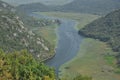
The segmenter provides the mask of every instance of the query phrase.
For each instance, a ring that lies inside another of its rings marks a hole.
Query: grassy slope
[[[62,66],[61,66],[60,70],[60,74],[59,72],[61,78],[67,78],[67,80],[70,80],[75,76],[79,74],[79,73],[85,75],[94,77],[93,78],[93,80],[118,80],[120,79],[119,75],[118,75],[113,72],[114,68],[113,67],[115,66],[115,62],[116,62],[114,57],[110,56],[104,56],[108,54],[108,53],[112,54],[116,54],[106,45],[107,44],[94,39],[85,38],[80,46],[80,49],[77,56],[75,57],[70,61]],[[78,29],[80,29],[84,27],[84,25],[85,25],[91,22],[95,19],[99,17],[100,16],[95,15],[83,14],[69,13],[53,12],[42,12],[41,14],[63,18],[73,19],[78,21],[78,25],[75,27]],[[69,79],[68,78],[69,76]]]

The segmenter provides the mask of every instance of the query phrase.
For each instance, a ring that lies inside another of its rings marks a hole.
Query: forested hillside
[[[79,31],[79,34],[81,34],[85,36],[101,40],[101,41],[105,41],[106,42],[111,46],[113,50],[120,53],[120,10],[118,10],[113,12],[112,12],[107,15],[106,16],[96,20],[89,24],[84,28]],[[118,58],[118,64],[119,62],[120,64],[119,60]],[[120,58],[119,55],[118,57],[119,59]]]
[[[41,60],[45,59],[51,56],[52,54],[53,56],[54,50],[52,46],[50,46],[50,45],[47,41],[40,36],[36,34],[31,30],[28,28],[33,26],[35,27],[36,26],[40,27],[40,26],[42,27],[48,24],[45,24],[49,21],[46,21],[46,22],[42,20],[43,21],[35,20],[37,21],[32,20],[32,22],[30,18],[26,19],[24,17],[24,19],[19,16],[16,14],[16,10],[12,7],[6,3],[5,3],[1,1],[0,4],[0,37],[1,35],[0,42],[0,48],[1,48],[6,52],[11,52],[15,50],[19,50],[26,49],[36,57]]]

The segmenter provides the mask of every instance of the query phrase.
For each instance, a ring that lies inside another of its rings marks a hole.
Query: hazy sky
[[[35,2],[39,2],[49,5],[59,5],[71,2],[72,1],[74,0],[2,0],[12,4],[16,5],[30,3]]]

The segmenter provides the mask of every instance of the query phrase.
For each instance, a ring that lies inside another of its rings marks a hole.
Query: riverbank
[[[116,53],[114,52],[113,52],[111,48],[108,47],[106,43],[93,39],[87,38],[85,38],[81,44],[80,47],[80,49],[76,57],[75,56],[72,60],[65,64],[61,66],[59,76],[60,74],[60,78],[67,78],[67,80],[72,80],[73,77],[79,74],[86,75],[86,76],[90,76],[94,79],[92,80],[119,80],[120,78],[118,74],[114,73],[115,60],[110,62],[110,65],[106,59],[106,55],[109,53],[114,55]]]
[[[76,56],[77,53],[79,49],[79,45],[81,42],[83,38],[84,37],[79,36],[78,33],[74,28],[74,27],[76,24],[77,23],[73,20],[64,19],[60,19],[61,23],[57,31],[59,32],[57,32],[58,34],[58,44],[56,49],[56,53],[55,57],[54,57],[46,62],[46,64],[55,68],[56,70],[56,74],[60,73],[59,72],[59,70],[60,66],[72,59],[75,55]]]

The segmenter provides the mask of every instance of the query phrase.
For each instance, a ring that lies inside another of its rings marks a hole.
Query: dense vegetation
[[[79,33],[85,36],[90,37],[101,40],[102,41],[106,42],[111,46],[114,51],[119,52],[120,52],[120,10],[118,10],[113,12],[112,12],[107,15],[106,16],[96,20],[93,22],[87,25],[86,26],[86,27],[80,30]],[[120,63],[120,62],[119,60],[120,56],[116,57],[118,58],[118,63]]]
[[[120,8],[120,1],[118,0],[74,0],[73,2],[60,6],[47,6],[43,4],[39,3],[34,3],[17,6],[19,7],[17,8],[26,12],[33,12],[48,11],[55,11],[70,12],[80,12],[85,13],[100,14],[105,14],[112,11]]]
[[[47,67],[47,66],[42,63],[40,63],[33,58],[32,55],[30,55],[26,50],[18,51],[20,52],[16,51],[12,53],[7,54],[1,50],[0,51],[0,80],[54,80],[55,78],[54,69],[52,68]]]

